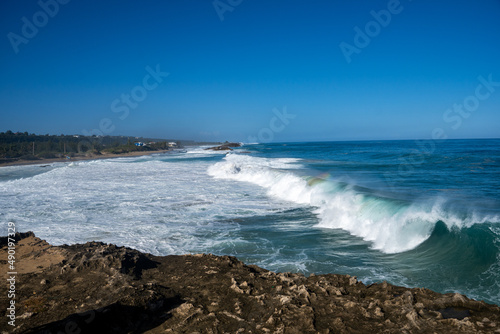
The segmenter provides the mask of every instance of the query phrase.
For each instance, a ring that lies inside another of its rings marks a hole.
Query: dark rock
[[[466,309],[452,307],[448,307],[448,308],[438,310],[438,312],[442,314],[443,319],[448,319],[452,318],[461,320],[471,315],[470,310]]]
[[[239,143],[226,143],[221,145],[208,148],[204,149],[207,150],[213,150],[217,151],[222,150],[233,150],[230,148],[235,147],[241,147],[241,144]]]
[[[16,232],[14,237],[11,237],[11,239],[13,238],[16,242],[22,239],[24,239],[30,237],[35,237],[34,233],[31,231],[23,233]],[[0,237],[0,247],[4,247],[8,245],[9,237],[5,236],[6,237]]]
[[[473,300],[459,294],[440,294],[427,289],[398,287],[384,282],[367,286],[348,275],[312,275],[308,278],[300,274],[271,272],[256,266],[248,266],[233,257],[204,254],[158,257],[131,249],[97,242],[75,245],[54,247],[37,238],[31,233],[19,234],[19,241],[16,246],[16,254],[22,254],[23,265],[38,264],[37,271],[18,274],[16,289],[16,327],[12,328],[2,320],[0,330],[16,333],[54,333],[63,332],[96,333],[250,333],[463,333],[492,333],[500,329],[500,307]],[[8,304],[7,294],[0,294],[0,304]],[[7,249],[4,245],[0,252],[6,258]]]

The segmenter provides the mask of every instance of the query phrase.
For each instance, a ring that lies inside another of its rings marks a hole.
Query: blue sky
[[[31,1],[6,0],[0,3],[0,129],[56,134],[96,133],[200,140],[267,141],[298,141],[432,138],[433,133],[450,138],[500,138],[500,0],[464,1],[427,1],[423,0],[359,1],[236,0],[106,1],[51,0]]]

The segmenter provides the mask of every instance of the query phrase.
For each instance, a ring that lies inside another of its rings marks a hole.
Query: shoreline
[[[92,160],[109,159],[123,157],[132,157],[145,156],[155,154],[160,154],[170,152],[174,150],[156,150],[154,151],[138,151],[119,154],[108,153],[104,153],[100,155],[82,156],[77,156],[70,159],[60,158],[49,158],[47,159],[43,158],[36,160],[20,160],[8,162],[0,162],[0,168],[3,167],[19,166],[28,165],[41,165],[51,163],[60,162],[64,162],[85,161]]]
[[[99,242],[54,246],[37,237],[31,232],[14,234],[8,247],[7,237],[0,237],[0,253],[6,259],[9,247],[15,249],[15,283],[10,283],[16,294],[14,313],[15,327],[10,329],[14,333],[51,331],[59,332],[70,326],[84,332],[105,332],[192,333],[223,332],[284,333],[372,333],[431,332],[454,333],[491,333],[500,331],[500,308],[496,305],[474,300],[457,293],[442,294],[423,288],[407,288],[383,282],[366,285],[350,275],[329,274],[305,276],[297,273],[277,273],[252,265],[247,265],[234,257],[199,254],[156,256],[129,248]],[[6,305],[12,298],[7,293],[0,295],[0,302]],[[0,331],[8,330],[4,311],[4,320],[0,325]],[[2,260],[2,268],[7,272],[7,261]]]

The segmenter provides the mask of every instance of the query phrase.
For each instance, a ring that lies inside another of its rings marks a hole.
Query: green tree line
[[[168,149],[168,143],[157,139],[128,137],[122,136],[104,136],[100,137],[94,136],[68,135],[41,135],[25,132],[14,132],[10,131],[0,132],[0,158],[9,159],[20,159],[54,158],[66,155],[71,156],[90,153],[97,154],[103,152],[118,153],[116,154],[136,151],[144,151]],[[154,142],[145,146],[136,146],[134,143],[139,141],[147,143]]]

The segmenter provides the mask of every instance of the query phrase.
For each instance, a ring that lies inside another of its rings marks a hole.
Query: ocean
[[[37,236],[55,245],[99,241],[127,246],[157,255],[204,253],[235,256],[245,262],[278,272],[325,273],[351,274],[367,284],[383,281],[409,287],[425,287],[442,293],[457,292],[479,300],[500,305],[500,139],[476,140],[323,142],[247,144],[230,152],[209,151],[197,146],[159,155],[0,168],[0,221],[3,235],[7,235],[7,222],[14,222],[18,231],[34,231]]]

